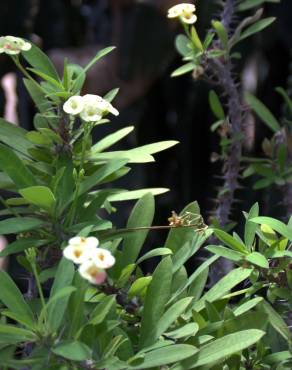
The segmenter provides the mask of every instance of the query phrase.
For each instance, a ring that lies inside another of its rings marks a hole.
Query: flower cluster
[[[14,55],[18,54],[23,51],[27,51],[31,49],[31,44],[20,38],[12,36],[3,36],[1,37],[0,38],[0,54],[5,53],[9,55]]]
[[[196,9],[195,5],[187,3],[183,3],[174,6],[168,10],[168,18],[180,18],[182,22],[189,24],[193,24],[197,21],[197,17],[194,13]]]
[[[68,244],[63,251],[64,257],[70,260],[79,265],[79,272],[82,277],[92,283],[97,285],[101,284],[105,281],[106,277],[106,272],[105,270],[111,267],[115,264],[115,259],[113,255],[107,250],[102,248],[98,248],[99,242],[97,238],[93,237],[89,237],[85,238],[77,236],[70,239]]]
[[[105,114],[110,113],[116,116],[119,115],[118,110],[113,107],[112,104],[107,101],[98,95],[87,94],[83,96],[73,96],[68,99],[63,105],[63,109],[67,114],[74,115],[80,115],[81,119],[87,122],[96,122],[100,120]]]

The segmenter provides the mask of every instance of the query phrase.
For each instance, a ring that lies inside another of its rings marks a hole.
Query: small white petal
[[[182,20],[184,23],[191,24],[195,23],[197,21],[197,17],[194,13],[192,16],[188,17],[182,16]]]
[[[92,283],[97,285],[101,284],[105,281],[106,277],[106,272],[102,269],[101,269],[92,261],[85,261],[79,268],[79,272],[82,277]]]
[[[97,247],[99,244],[99,240],[95,237],[87,237],[86,240],[86,246],[89,248],[93,248],[93,249]]]
[[[92,259],[97,266],[102,269],[107,269],[112,267],[115,263],[115,258],[111,253],[111,252],[105,249],[101,248],[97,248],[92,256]]]
[[[76,264],[81,264],[89,260],[91,256],[92,252],[92,250],[87,249],[89,248],[84,248],[83,246],[75,245],[68,245],[63,251],[63,253],[64,257],[72,261]]]
[[[81,96],[72,96],[64,103],[63,108],[63,109],[67,114],[76,115],[82,112],[82,111],[84,107],[84,102]]]
[[[69,240],[69,245],[79,245],[83,243],[85,243],[86,239],[79,236],[75,236],[77,237],[74,237],[70,239]]]

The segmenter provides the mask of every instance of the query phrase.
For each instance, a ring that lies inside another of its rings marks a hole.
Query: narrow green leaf
[[[44,223],[43,221],[38,219],[27,217],[14,217],[16,218],[11,218],[1,221],[0,222],[0,235],[12,234],[16,234],[38,228],[40,228]]]
[[[219,237],[217,238],[223,242],[232,249],[236,251],[241,253],[246,254],[247,252],[245,245],[224,231],[219,229],[214,229],[215,236]]]
[[[192,72],[196,66],[193,62],[188,62],[190,63],[185,64],[182,66],[178,68],[173,72],[172,71],[171,77],[177,77],[182,75],[188,73]]]
[[[45,53],[40,50],[36,45],[32,44],[31,45],[31,49],[27,51],[22,52],[22,55],[26,60],[29,64],[38,70],[48,75],[54,79],[58,81],[59,81],[59,77],[57,72],[54,66],[50,60]]]
[[[213,113],[218,120],[224,120],[225,118],[225,114],[219,98],[215,91],[213,90],[212,89],[209,93],[209,103]]]
[[[245,99],[246,101],[251,107],[262,121],[275,133],[281,129],[280,126],[279,122],[277,120],[268,108],[259,100],[254,96],[248,93],[246,94],[245,95]]]
[[[1,285],[0,294],[0,299],[3,304],[13,313],[17,315],[22,317],[23,322],[25,322],[27,327],[33,328],[35,324],[34,317],[33,313],[28,305],[25,301],[20,291],[14,282],[11,278],[3,269],[0,273],[0,281]]]
[[[158,256],[162,256],[171,255],[172,253],[172,251],[170,249],[166,248],[157,248],[152,250],[151,250],[137,260],[136,263],[137,265],[146,260],[150,258],[156,257]]]
[[[268,18],[262,19],[258,21],[249,27],[243,32],[242,33],[240,37],[240,40],[243,40],[251,36],[252,35],[261,31],[267,27],[272,23],[274,22],[276,18],[274,17],[270,17]]]
[[[185,370],[197,368],[201,366],[217,363],[218,364],[228,357],[249,347],[258,342],[266,333],[260,330],[252,329],[250,330],[246,330],[231,334],[225,336],[203,346],[197,354],[179,364],[175,366],[172,370]]]
[[[129,126],[117,131],[116,132],[105,137],[94,145],[91,147],[92,152],[101,152],[115,144],[125,137],[134,130],[134,126]]]
[[[67,259],[63,258],[60,262],[58,267],[50,295],[50,300],[63,288],[71,285],[74,275],[75,271],[73,263]],[[69,299],[69,295],[57,301],[54,301],[48,308],[48,320],[49,328],[53,331],[57,330],[61,324],[63,320],[64,315],[66,311],[67,306]]]
[[[292,227],[290,227],[286,225],[282,222],[273,218],[269,217],[262,216],[260,217],[256,217],[250,220],[253,222],[263,225],[267,225],[274,230],[286,238],[290,240],[292,240]]]
[[[136,204],[132,211],[127,224],[127,228],[131,229],[138,227],[147,227],[151,226],[153,219],[155,206],[154,199],[153,195],[148,193],[139,200]],[[123,266],[131,263],[135,263],[138,257],[149,231],[147,229],[142,231],[137,231],[126,236],[125,235],[123,246],[123,258],[122,256]]]
[[[253,252],[246,256],[246,260],[257,266],[261,267],[262,268],[269,268],[269,263],[265,256],[258,252]]]
[[[47,210],[52,210],[52,209],[55,204],[56,200],[52,192],[49,187],[43,186],[32,186],[19,190],[19,192],[22,196],[25,199],[30,203]]]
[[[24,187],[36,185],[36,181],[33,175],[30,171],[24,164],[22,160],[14,153],[12,149],[4,145],[0,144],[0,169],[6,173],[12,180],[15,184],[17,188],[24,188]]]
[[[81,361],[90,360],[92,355],[92,350],[85,344],[81,342],[77,341],[65,341],[58,344],[51,349],[54,354],[73,361]]]
[[[217,282],[208,292],[204,294],[202,298],[193,305],[192,309],[198,312],[202,310],[205,306],[205,301],[212,302],[222,298],[224,296],[229,292],[235,287],[250,276],[252,269],[236,268],[238,269],[233,270],[226,275]]]
[[[257,226],[252,222],[249,220],[251,219],[258,216],[259,214],[259,207],[258,203],[255,203],[250,210],[247,216],[245,225],[244,238],[245,243],[249,250],[252,248],[256,232]]]
[[[289,329],[287,325],[283,319],[278,313],[267,301],[263,301],[262,304],[264,310],[267,314],[269,318],[269,322],[274,328],[285,340],[290,341],[291,339],[291,334]]]
[[[223,257],[230,260],[237,262],[243,259],[245,255],[243,253],[232,250],[229,249],[222,246],[214,245],[210,245],[205,248],[206,249],[212,253],[216,254],[218,256]]]
[[[164,347],[145,353],[142,363],[136,366],[134,365],[131,366],[131,361],[126,370],[132,370],[130,369],[136,370],[141,369],[141,370],[150,368],[154,369],[154,368],[169,364],[176,362],[179,362],[193,355],[198,351],[196,347],[186,344],[177,344],[173,345]]]
[[[142,348],[149,346],[153,344],[157,338],[156,330],[158,321],[161,317],[164,311],[167,300],[168,301],[170,293],[172,278],[172,263],[170,257],[165,257],[159,264],[155,270],[153,274],[152,280],[147,290],[142,316],[140,336],[139,347]]]

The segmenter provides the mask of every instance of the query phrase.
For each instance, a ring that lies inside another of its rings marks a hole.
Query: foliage
[[[235,233],[231,235],[219,227],[205,225],[197,202],[190,203],[179,215],[173,212],[168,225],[152,226],[155,210],[154,196],[167,191],[161,188],[128,190],[111,187],[112,182],[129,173],[131,163],[145,163],[154,161],[153,154],[176,145],[176,141],[166,141],[124,151],[107,150],[132,131],[133,127],[122,128],[93,144],[92,131],[109,122],[108,114],[119,114],[111,104],[118,90],[114,89],[102,98],[94,95],[80,97],[87,71],[114,48],[103,49],[84,69],[65,60],[63,76],[59,76],[50,60],[34,44],[30,47],[19,41],[11,47],[12,38],[3,38],[2,52],[8,49],[13,60],[25,76],[24,83],[38,110],[34,118],[35,130],[28,132],[0,119],[0,188],[10,192],[8,199],[1,199],[6,208],[1,211],[0,234],[16,234],[16,240],[0,253],[2,258],[17,253],[17,261],[26,271],[28,284],[26,293],[21,292],[13,278],[5,271],[0,271],[0,315],[0,361],[3,369],[46,369],[50,370],[95,369],[120,370],[133,369],[227,369],[282,369],[291,367],[291,335],[287,324],[291,307],[291,259],[292,225],[267,217],[260,217],[257,203],[246,215],[244,238]],[[231,40],[227,31],[219,21],[213,21],[214,30],[202,43],[192,25],[188,37],[180,34],[176,45],[189,65],[174,73],[178,76],[191,68],[200,74],[202,57],[213,59],[224,57],[236,43],[267,26],[272,20],[257,21],[253,18],[238,27]],[[220,257],[232,260],[236,267],[210,287],[208,283],[209,269]],[[119,210],[120,201],[137,200],[124,229],[116,229],[110,220],[111,213]],[[145,251],[147,233],[166,229],[169,233],[162,246]],[[223,245],[207,245],[205,249],[213,254],[189,272],[188,264],[215,236]],[[210,93],[210,105],[219,121],[226,121],[224,108],[215,92]],[[95,270],[82,271],[83,262],[78,260],[84,251],[93,254],[87,258]],[[242,11],[264,2],[242,1],[238,5]],[[142,263],[153,258],[153,271],[145,274]],[[209,50],[215,35],[222,45],[217,49]],[[196,19],[191,8],[191,14],[181,13],[186,21]],[[30,66],[23,67],[23,57]],[[77,270],[72,261],[82,266]]]

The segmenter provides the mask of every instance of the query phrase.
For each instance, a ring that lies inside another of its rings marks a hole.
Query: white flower
[[[82,97],[80,96],[72,96],[64,103],[63,108],[63,109],[67,114],[76,115],[82,112],[82,111],[84,107],[84,102]]]
[[[90,260],[83,262],[79,268],[79,272],[82,277],[92,283],[97,285],[101,284],[105,281],[106,277],[106,272],[102,269],[97,266],[94,261]]]
[[[191,24],[195,23],[197,21],[197,17],[194,13],[196,9],[195,5],[187,3],[183,3],[174,6],[168,10],[168,18],[180,18],[184,23]]]
[[[18,54],[22,51],[27,51],[31,49],[31,44],[20,38],[12,36],[3,36],[1,37],[0,38],[0,53],[5,53],[9,55],[14,55]]]
[[[90,108],[94,111],[98,113],[102,116],[107,113],[109,112],[116,116],[120,114],[119,113],[118,110],[113,107],[112,104],[107,101],[101,97],[97,95],[89,94],[87,94],[83,96],[83,98],[85,107],[90,110]],[[85,120],[87,119],[82,118]]]
[[[63,254],[65,258],[71,260],[76,264],[81,264],[89,260],[93,255],[99,242],[97,238],[93,237],[84,238],[80,237],[77,236],[69,240],[69,243],[67,247],[63,250]]]
[[[89,122],[96,122],[102,119],[102,111],[96,106],[92,105],[85,105],[85,107],[84,108],[80,114],[80,116],[84,121]]]
[[[96,266],[102,269],[107,269],[111,267],[115,264],[115,258],[111,253],[111,252],[105,249],[101,248],[96,248],[92,256],[92,259]]]

